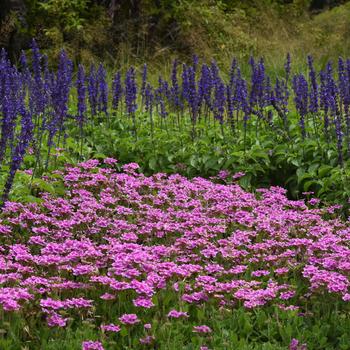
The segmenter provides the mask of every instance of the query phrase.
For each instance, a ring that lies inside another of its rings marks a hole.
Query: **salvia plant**
[[[221,130],[221,137],[225,139],[230,133],[234,139],[243,139],[244,149],[249,150],[248,135],[253,129],[258,141],[262,132],[269,130],[290,143],[295,139],[315,140],[319,147],[322,140],[338,151],[337,162],[341,167],[350,155],[350,59],[339,58],[337,66],[329,61],[323,70],[316,70],[312,55],[306,58],[306,74],[293,73],[291,55],[287,55],[284,67],[284,76],[275,77],[267,73],[264,60],[251,57],[249,61],[251,75],[244,77],[237,59],[233,59],[227,77],[214,60],[209,63],[200,63],[199,56],[194,56],[190,64],[182,64],[177,60],[173,60],[170,77],[160,76],[157,83],[153,85],[149,80],[147,64],[142,67],[139,75],[136,67],[127,67],[125,76],[119,71],[115,73],[109,86],[106,69],[102,64],[87,69],[80,65],[74,69],[73,64],[64,51],[59,54],[58,65],[55,71],[49,68],[46,59],[33,39],[30,59],[22,52],[19,67],[10,63],[5,50],[1,50],[0,65],[0,104],[1,118],[0,161],[9,168],[21,137],[31,138],[24,141],[21,147],[27,146],[24,155],[30,150],[35,156],[34,174],[48,168],[54,148],[64,147],[66,140],[74,130],[74,126],[78,126],[81,154],[86,134],[83,129],[96,122],[113,124],[113,120],[129,120],[131,133],[135,139],[143,122],[148,120],[150,138],[154,138],[154,130],[157,125],[168,130],[173,124],[179,130],[186,130],[189,125],[192,143],[203,135],[203,124],[209,130],[217,124]],[[21,132],[22,118],[27,121],[30,116],[33,127],[31,133]]]

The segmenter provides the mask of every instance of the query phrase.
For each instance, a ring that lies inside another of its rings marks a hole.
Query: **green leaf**
[[[38,178],[34,178],[32,182],[32,186],[33,188],[37,188],[42,191],[51,193],[51,194],[55,193],[55,190],[52,184],[49,183],[44,181],[44,180]]]
[[[23,203],[24,202],[29,203],[35,202],[36,203],[41,203],[43,200],[37,197],[31,195],[27,195],[22,198]]]
[[[303,186],[303,189],[305,192],[309,191],[309,190],[312,186],[317,184],[317,181],[313,180],[309,180],[311,181],[306,181]]]
[[[312,175],[308,173],[305,173],[299,176],[298,177],[298,184],[300,184],[305,180],[314,178],[314,176],[312,176]]]
[[[94,156],[94,158],[99,159],[103,159],[108,157],[103,153],[95,153]]]
[[[149,160],[149,164],[148,164],[150,169],[152,170],[156,170],[157,168],[157,159],[153,157]]]
[[[194,168],[196,168],[197,164],[197,157],[193,155],[192,155],[190,159],[190,165]]]
[[[301,165],[299,160],[297,159],[292,159],[290,162],[291,164],[297,167],[299,167]]]
[[[331,170],[334,168],[328,165],[321,165],[318,170],[318,174],[320,178],[327,176],[325,175],[330,175]]]
[[[311,164],[308,169],[309,172],[312,173],[313,173],[318,169],[320,165],[319,163],[314,163],[316,164]]]
[[[120,331],[119,333],[122,337],[126,337],[128,335],[128,331],[125,326],[123,326]]]
[[[299,178],[305,174],[305,172],[304,168],[299,168],[296,170],[296,174],[298,178]]]
[[[249,188],[251,184],[252,174],[249,173],[247,174],[241,178],[240,177],[239,184],[243,187],[241,188],[247,189]]]
[[[205,317],[205,311],[203,307],[198,307],[197,310],[197,317],[199,321],[203,320]]]

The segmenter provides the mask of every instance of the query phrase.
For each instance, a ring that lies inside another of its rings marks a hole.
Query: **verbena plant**
[[[116,170],[116,159],[106,158],[103,163],[91,159],[56,173],[64,182],[64,191],[60,197],[42,194],[42,204],[7,202],[4,206],[0,224],[1,235],[0,346],[7,349],[81,349],[85,350],[122,349],[271,349],[309,350],[332,349],[347,349],[350,341],[349,300],[349,222],[340,222],[335,207],[317,209],[318,201],[314,198],[307,202],[287,200],[283,188],[259,189],[256,195],[245,191],[235,183],[241,174],[231,177],[223,172],[213,181],[198,177],[191,180],[179,175],[156,174],[148,177],[139,172],[137,163],[122,165],[122,171]],[[52,178],[48,181],[53,185],[57,178]]]

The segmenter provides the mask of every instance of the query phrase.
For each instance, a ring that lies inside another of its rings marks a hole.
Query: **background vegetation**
[[[349,53],[350,5],[347,1],[319,0],[249,0],[245,1],[229,0],[135,0],[131,1],[105,0],[0,0],[1,45],[10,49],[13,58],[17,57],[21,48],[28,48],[32,37],[37,38],[40,47],[44,49],[50,58],[55,58],[63,46],[76,61],[87,63],[102,60],[107,61],[112,65],[122,65],[131,61],[168,61],[174,56],[188,57],[194,52],[199,53],[205,58],[215,58],[223,63],[230,61],[233,55],[239,58],[246,58],[251,54],[265,56],[269,65],[279,67],[287,52],[304,59],[306,52],[314,55],[317,62]]]

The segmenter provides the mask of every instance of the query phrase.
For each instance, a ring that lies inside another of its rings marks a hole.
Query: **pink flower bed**
[[[137,164],[127,164],[121,174],[112,169],[115,161],[109,158],[102,169],[95,159],[66,169],[64,176],[66,191],[64,198],[54,198],[44,194],[42,204],[24,204],[9,202],[5,206],[0,225],[1,238],[0,257],[0,305],[8,312],[23,308],[37,310],[43,313],[49,326],[65,327],[78,314],[94,319],[95,306],[103,304],[116,305],[121,294],[129,296],[130,313],[117,314],[111,319],[96,317],[96,323],[105,333],[118,333],[121,326],[134,327],[146,324],[145,315],[157,307],[156,298],[166,291],[176,295],[177,304],[170,304],[163,317],[167,319],[181,319],[184,323],[189,319],[188,304],[217,303],[217,306],[254,308],[274,304],[283,309],[297,309],[300,301],[316,296],[331,294],[346,302],[350,299],[349,288],[350,256],[350,226],[336,218],[326,219],[327,209],[311,209],[302,201],[289,201],[283,188],[260,189],[257,196],[246,192],[236,184],[226,185],[218,184],[202,178],[187,179],[179,175],[158,174],[148,177],[137,173]],[[192,327],[194,332],[210,333],[212,329],[204,325]],[[99,342],[85,342],[84,349],[100,349]],[[151,336],[143,342],[151,342]]]

